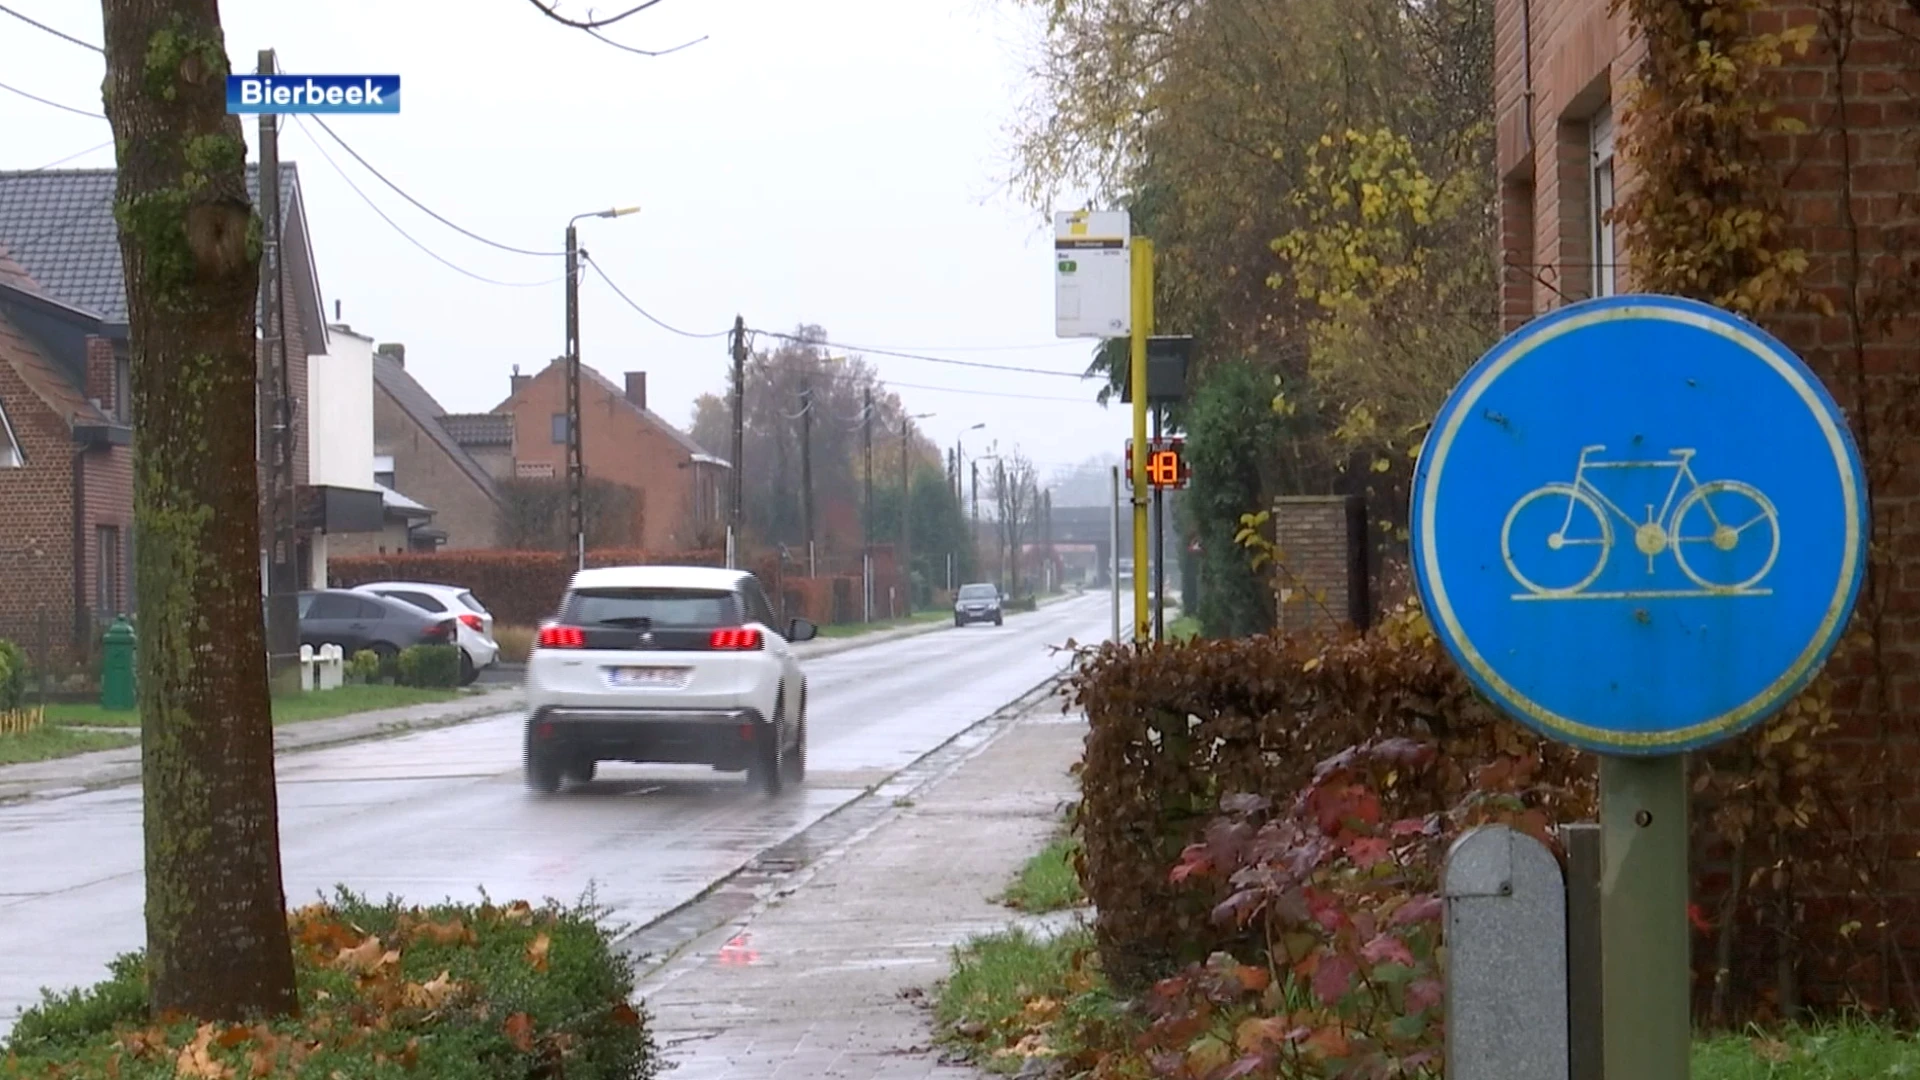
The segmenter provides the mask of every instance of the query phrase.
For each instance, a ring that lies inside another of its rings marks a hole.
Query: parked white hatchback
[[[564,781],[589,782],[599,761],[701,764],[726,772],[746,771],[751,784],[770,795],[805,779],[807,682],[790,645],[816,637],[817,627],[799,618],[781,628],[759,581],[749,572],[701,567],[637,566],[588,569],[575,574],[554,619],[541,627],[526,670],[525,778],[529,788],[542,794],[556,792]]]
[[[458,586],[418,582],[387,581],[358,585],[355,590],[400,601],[432,614],[452,617],[457,620],[457,643],[461,650],[461,682],[464,686],[474,681],[481,670],[493,665],[498,659],[499,647],[493,636],[493,616],[471,592]]]

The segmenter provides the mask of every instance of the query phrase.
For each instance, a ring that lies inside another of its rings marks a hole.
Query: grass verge
[[[977,938],[955,952],[952,974],[940,985],[934,1007],[941,1040],[987,1070],[1005,1075],[1018,1071],[1028,1058],[1058,1058],[1081,1070],[1097,1065],[1106,1048],[1128,1045],[1118,999],[1108,991],[1099,971],[1090,930],[1076,929],[1047,940],[1017,929]]]
[[[1059,835],[1024,865],[1015,881],[1001,898],[1006,906],[1026,912],[1041,913],[1057,911],[1079,906],[1085,903],[1074,861],[1079,847],[1079,840],[1070,834]]]
[[[1695,1043],[1691,1074],[1694,1080],[1863,1080],[1874,1077],[1920,1077],[1920,1042],[1911,1034],[1866,1021],[1851,1020],[1820,1027],[1790,1029],[1782,1032],[1715,1036]]]
[[[861,623],[849,623],[819,627],[819,637],[825,639],[844,639],[887,630],[911,626],[942,622],[952,617],[951,610],[942,609],[918,612],[907,618]]]
[[[133,735],[111,732],[75,731],[50,723],[25,731],[0,735],[0,766],[50,760],[97,751],[122,748],[136,744],[137,740]]]
[[[131,953],[110,964],[110,979],[84,990],[44,994],[41,1003],[25,1011],[0,1051],[0,1076],[52,1080],[164,1080],[247,1077],[431,1077],[437,1080],[491,1080],[502,1077],[566,1076],[571,1080],[644,1080],[657,1074],[656,1049],[644,1016],[630,1004],[634,977],[597,908],[516,903],[403,908],[395,902],[374,905],[343,891],[335,902],[304,907],[291,916],[301,1016],[238,1025],[148,1018],[144,959]]]
[[[275,698],[273,702],[273,719],[276,726],[332,718],[376,710],[452,701],[464,696],[464,691],[381,685],[349,685],[330,690],[305,693],[294,696]],[[100,727],[139,728],[141,720],[138,711],[114,712],[93,704],[49,704],[45,710],[48,724]]]

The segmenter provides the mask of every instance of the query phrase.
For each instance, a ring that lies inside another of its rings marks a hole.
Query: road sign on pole
[[[1845,627],[1858,594],[1866,557],[1867,495],[1861,462],[1840,411],[1805,363],[1757,326],[1707,304],[1639,294],[1577,303],[1535,320],[1503,340],[1467,374],[1437,415],[1421,453],[1412,495],[1413,557],[1422,603],[1441,641],[1476,686],[1514,718],[1549,737],[1604,754],[1601,767],[1603,983],[1607,1077],[1656,1080],[1687,1075],[1686,784],[1683,754],[1726,739],[1768,718],[1817,674]]]
[[[1116,338],[1129,336],[1132,329],[1131,229],[1129,215],[1123,211],[1076,211],[1056,213],[1056,336],[1063,338]]]

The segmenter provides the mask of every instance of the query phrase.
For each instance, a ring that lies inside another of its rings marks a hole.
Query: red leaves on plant
[[[1435,921],[1441,918],[1444,912],[1444,901],[1438,895],[1426,894],[1412,899],[1395,909],[1389,921],[1391,926],[1402,927],[1424,922]]]
[[[1329,1025],[1313,1032],[1305,1041],[1305,1049],[1311,1054],[1322,1059],[1331,1058],[1344,1058],[1350,1055],[1352,1049],[1350,1040],[1344,1029],[1335,1025]]]
[[[1183,882],[1194,876],[1208,876],[1213,870],[1213,865],[1208,853],[1207,845],[1201,844],[1190,844],[1183,850],[1180,860],[1169,872],[1168,881],[1177,884]]]
[[[1393,963],[1410,967],[1415,964],[1415,959],[1410,949],[1404,941],[1390,932],[1383,932],[1370,939],[1362,949],[1362,956],[1371,964]]]
[[[1322,1003],[1330,1006],[1335,1004],[1348,993],[1358,966],[1351,958],[1335,953],[1322,953],[1314,960],[1311,983],[1313,991]]]
[[[629,1028],[639,1026],[641,1019],[639,1013],[630,1005],[624,1001],[615,1004],[610,1013],[610,1019],[616,1026]]]
[[[1345,849],[1346,853],[1361,870],[1368,870],[1392,858],[1391,845],[1387,839],[1376,837],[1362,837],[1349,842]]]
[[[1423,978],[1414,981],[1408,985],[1405,1002],[1406,1011],[1410,1014],[1416,1014],[1439,1003],[1444,995],[1444,985],[1441,981],[1431,978]]]
[[[1714,928],[1712,923],[1704,917],[1704,913],[1700,905],[1696,903],[1689,903],[1686,908],[1689,921],[1695,930],[1703,934],[1711,933]]]
[[[1429,815],[1421,818],[1409,818],[1394,822],[1390,828],[1389,835],[1395,839],[1403,839],[1419,835],[1436,835],[1439,830],[1439,815]]]

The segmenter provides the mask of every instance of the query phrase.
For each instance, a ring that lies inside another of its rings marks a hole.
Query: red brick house
[[[0,247],[0,636],[16,641],[33,656],[71,657],[83,652],[104,621],[133,609],[131,562],[132,518],[131,430],[127,424],[128,372],[125,345],[105,335],[100,316],[50,297]]]
[[[0,482],[0,633],[27,634],[9,624],[27,623],[29,651],[45,611],[69,657],[86,653],[103,619],[138,608],[131,586],[131,485],[126,479],[131,450],[126,293],[114,206],[117,173],[111,169],[0,171],[0,247],[11,257],[0,283],[0,315],[10,327],[1,344],[0,398],[29,467]],[[302,581],[324,581],[324,547],[312,542],[317,535],[379,528],[381,508],[369,476],[365,491],[309,483],[309,364],[326,361],[329,338],[297,169],[290,161],[280,166],[279,189],[285,273],[284,319],[295,416],[294,479],[300,514],[296,527],[296,554]],[[65,425],[72,448],[62,451],[71,480],[60,493],[48,488],[51,446],[59,425]],[[63,535],[71,538],[58,566],[33,561],[47,559],[44,522],[66,520]],[[258,200],[258,165],[246,167],[250,195]],[[44,597],[57,573],[62,597],[57,603]]]
[[[1753,159],[1784,217],[1780,248],[1804,253],[1807,265],[1795,284],[1806,291],[1756,319],[1807,362],[1848,415],[1872,484],[1873,554],[1855,625],[1876,640],[1830,665],[1836,726],[1816,748],[1835,762],[1815,778],[1833,784],[1841,821],[1859,824],[1849,850],[1874,852],[1878,876],[1869,887],[1848,877],[1843,885],[1794,879],[1788,896],[1767,895],[1764,906],[1791,913],[1783,926],[1720,913],[1715,893],[1735,871],[1714,860],[1696,860],[1696,899],[1744,934],[1727,983],[1733,998],[1866,1008],[1920,1009],[1904,956],[1920,942],[1920,794],[1909,776],[1920,751],[1920,559],[1920,475],[1911,466],[1920,418],[1912,406],[1920,373],[1920,28],[1920,5],[1876,0],[1763,0],[1741,16],[1741,35],[1810,32],[1809,48],[1761,72],[1761,92],[1792,127],[1767,123]],[[1566,301],[1643,289],[1607,214],[1641,182],[1614,152],[1616,130],[1649,51],[1645,30],[1607,0],[1495,0],[1495,99],[1501,207],[1502,311],[1508,329]],[[1697,995],[1711,986],[1711,937],[1696,937]]]
[[[623,390],[591,367],[581,365],[582,462],[587,477],[621,484],[639,493],[637,533],[641,546],[650,551],[671,552],[712,548],[723,542],[729,463],[706,452],[696,441],[647,407],[645,372],[627,372]],[[556,359],[535,375],[512,375],[510,396],[492,412],[513,416],[512,442],[517,477],[565,479],[567,446],[565,362]]]

